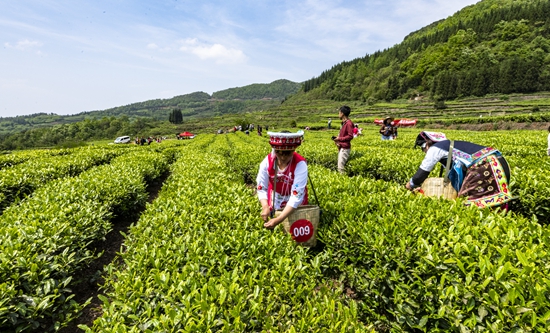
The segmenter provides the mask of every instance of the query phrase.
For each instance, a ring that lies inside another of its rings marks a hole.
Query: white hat
[[[298,131],[297,133],[279,132],[270,132],[266,133],[270,136],[270,144],[274,149],[281,150],[294,150],[301,145],[302,140],[303,136],[303,131]]]

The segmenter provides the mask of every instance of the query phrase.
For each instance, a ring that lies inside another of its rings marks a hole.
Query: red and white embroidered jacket
[[[308,202],[307,188],[308,172],[306,161],[302,156],[294,152],[293,157],[288,166],[283,170],[278,170],[277,177],[277,183],[275,197],[275,209],[282,209],[287,205],[296,208],[301,205],[306,205]],[[274,166],[275,157],[273,153],[267,156],[261,163],[257,177],[257,194],[259,200],[267,199],[270,206],[272,206],[272,200],[274,177],[275,173]]]

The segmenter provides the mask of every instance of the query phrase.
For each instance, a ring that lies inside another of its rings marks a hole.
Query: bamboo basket
[[[320,207],[316,205],[304,205],[298,207],[294,212],[283,221],[284,230],[291,235],[294,240],[300,245],[308,247],[314,247],[316,244],[316,236],[320,218]],[[305,229],[311,233],[311,235],[307,240],[301,241],[305,236],[303,232],[304,228],[291,228],[298,220],[300,225],[304,223],[308,225],[307,222],[303,222],[303,220],[308,221],[314,230]],[[280,215],[281,211],[276,211],[275,216]]]
[[[450,181],[445,182],[445,178],[428,178],[422,183],[421,188],[424,195],[430,197],[434,197],[438,198],[441,197],[451,200],[457,198],[457,191],[453,187]]]

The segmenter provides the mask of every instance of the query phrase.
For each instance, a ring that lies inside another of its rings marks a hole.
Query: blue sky
[[[334,65],[390,47],[402,41],[407,34],[433,22],[448,17],[464,7],[478,2],[474,0],[370,0],[359,1],[315,0],[270,1],[262,0],[205,1],[195,0],[88,0],[12,0],[2,2],[0,13],[0,117],[5,117],[45,112],[63,115],[109,108],[157,98],[163,99],[199,91],[211,94],[216,91],[258,83],[268,83],[278,79],[288,79],[298,83],[317,76]]]

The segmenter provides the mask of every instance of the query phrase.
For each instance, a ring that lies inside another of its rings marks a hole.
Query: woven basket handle
[[[308,178],[311,185],[312,190],[315,197],[315,199],[317,203],[318,207],[320,205],[319,200],[316,194],[316,192],[314,188],[313,183],[309,174],[309,170],[308,172]]]
[[[271,205],[270,217],[273,218],[275,213],[275,199],[277,180],[277,174],[278,170],[277,163],[277,156],[276,158],[275,156],[273,165],[274,173],[274,182],[271,200],[272,200]]]
[[[274,161],[274,165],[273,167],[275,172],[274,173],[274,184],[273,189],[272,200],[271,217],[275,216],[274,215],[275,210],[274,205],[275,207],[275,198],[277,179],[277,158],[275,157]],[[308,170],[308,178],[312,188],[314,196],[318,206],[319,206],[319,200],[316,194],[316,192],[314,188],[313,183],[310,176]]]
[[[446,167],[444,179],[444,183],[448,183],[450,181],[449,178],[450,169],[452,157],[452,153],[454,149],[454,140],[451,140],[446,164]]]

